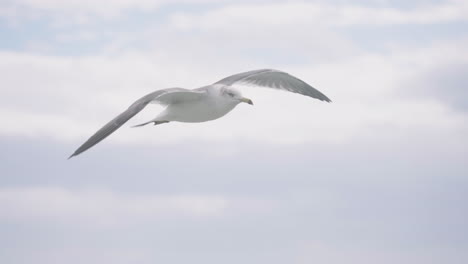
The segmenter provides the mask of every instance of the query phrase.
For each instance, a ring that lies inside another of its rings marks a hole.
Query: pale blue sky
[[[433,1],[223,1],[201,0],[172,1],[130,0],[111,1],[15,0],[0,3],[0,169],[0,263],[293,263],[409,263],[468,263],[468,207],[468,140],[467,86],[468,56],[468,4],[461,0]],[[314,85],[334,101],[331,105],[289,93],[241,88],[243,94],[255,102],[255,107],[241,106],[220,120],[199,124],[172,124],[134,129],[129,127],[155,116],[161,108],[153,105],[93,149],[71,160],[66,159],[87,137],[143,94],[159,89],[175,86],[193,88],[212,83],[230,74],[265,67],[284,70]]]

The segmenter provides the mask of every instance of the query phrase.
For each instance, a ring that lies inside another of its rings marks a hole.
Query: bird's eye
[[[228,95],[232,97],[234,97],[234,93],[230,92],[227,92]]]

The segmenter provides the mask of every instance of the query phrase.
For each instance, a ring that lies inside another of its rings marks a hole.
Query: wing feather
[[[215,83],[216,84],[222,84],[231,86],[237,84],[242,84],[251,85],[289,91],[290,92],[296,93],[318,99],[322,101],[331,102],[329,98],[319,91],[300,79],[282,71],[270,69],[263,69],[259,70],[255,70],[241,73],[229,76]]]
[[[130,119],[137,114],[151,102],[166,104],[181,102],[185,100],[193,100],[196,96],[200,96],[201,92],[197,92],[190,90],[179,88],[170,88],[168,89],[159,90],[146,95],[136,101],[126,110],[110,121],[100,129],[76,150],[69,158],[69,159],[82,153],[95,145],[107,137],[119,128]],[[191,96],[191,94],[195,94],[195,96]]]

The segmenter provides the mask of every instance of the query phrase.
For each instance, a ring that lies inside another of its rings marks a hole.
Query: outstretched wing
[[[135,102],[126,110],[105,125],[93,135],[74,152],[69,158],[71,158],[78,155],[92,147],[107,137],[138,113],[150,103],[153,102],[167,105],[168,104],[178,103],[193,100],[203,95],[203,92],[179,88],[170,88],[168,89],[158,90],[141,98]]]
[[[301,80],[287,73],[278,70],[268,69],[263,69],[259,70],[254,70],[233,75],[225,78],[215,83],[216,84],[222,84],[231,86],[237,84],[244,84],[283,90],[304,95],[324,101],[331,102],[329,98],[319,91]]]

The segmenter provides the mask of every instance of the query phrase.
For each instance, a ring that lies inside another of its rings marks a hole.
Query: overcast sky
[[[1,0],[0,11],[0,263],[18,264],[81,263],[198,263],[209,264],[228,263],[357,264],[386,263],[420,264],[468,263],[468,1],[460,0],[269,1],[265,0],[102,0]],[[331,104],[279,91],[241,87],[242,94],[255,102],[253,107],[243,103],[222,119],[200,124],[171,123],[155,127],[129,128],[155,116],[162,108],[153,104],[107,139],[89,151],[69,161],[68,156],[95,131],[143,95],[157,89],[172,87],[197,88],[235,73],[261,68],[276,68],[290,73],[313,85],[333,100]]]

